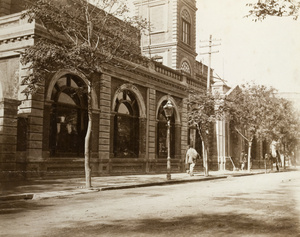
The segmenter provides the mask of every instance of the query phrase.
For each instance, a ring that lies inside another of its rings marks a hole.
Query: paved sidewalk
[[[166,180],[166,174],[155,174],[137,175],[115,176],[92,177],[92,189],[85,189],[85,181],[84,177],[80,178],[61,178],[45,179],[16,182],[10,182],[0,183],[0,201],[24,199],[38,199],[72,195],[84,193],[118,189],[133,188],[160,185],[168,185],[187,182],[195,182],[219,179],[224,179],[228,177],[235,177],[248,175],[263,174],[266,172],[262,169],[258,170],[252,170],[250,173],[246,171],[210,171],[209,176],[205,177],[203,173],[196,173],[192,177],[185,173],[177,173],[171,174],[171,180]]]

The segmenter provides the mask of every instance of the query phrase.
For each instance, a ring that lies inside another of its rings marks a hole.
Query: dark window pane
[[[138,157],[139,153],[139,120],[138,118],[139,114],[138,105],[135,97],[132,92],[128,90],[124,90],[117,95],[115,111],[117,112],[115,116],[114,125],[114,157]]]
[[[87,124],[88,120],[87,115],[87,97],[83,89],[84,84],[80,79],[69,75],[68,75],[58,80],[53,91],[53,96],[54,102],[52,106],[50,126],[50,141],[49,143],[51,156],[75,157],[81,156],[82,158],[84,151],[84,140],[87,128]],[[80,91],[78,87],[80,85],[82,87]]]
[[[182,41],[187,44],[190,44],[191,32],[191,27],[190,23],[189,23],[186,21],[182,19]]]

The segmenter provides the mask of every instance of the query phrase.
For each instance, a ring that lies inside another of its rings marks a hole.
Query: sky
[[[261,22],[254,22],[252,19],[243,17],[247,14],[249,9],[245,4],[252,0],[197,0],[197,46],[196,51],[198,54],[197,59],[202,61],[208,65],[208,54],[201,55],[199,54],[208,52],[208,48],[202,48],[198,47],[208,45],[208,43],[199,41],[207,41],[211,34],[213,39],[217,39],[213,43],[222,45],[212,47],[212,51],[219,51],[219,53],[213,53],[211,59],[211,66],[220,77],[224,78],[229,86],[251,82],[275,87],[280,92],[296,92],[300,93],[300,17],[297,22],[291,18],[286,18],[270,17]]]
[[[213,53],[211,59],[211,66],[220,77],[224,79],[228,85],[232,87],[236,85],[252,82],[276,88],[280,92],[293,92],[300,93],[300,18],[296,21],[291,18],[285,17],[281,18],[277,17],[270,17],[261,22],[255,22],[245,16],[250,8],[245,5],[256,0],[196,0],[197,7],[196,30],[196,52],[198,53],[197,60],[203,62],[208,66],[208,54],[200,55],[208,52],[208,48],[200,48],[200,46],[206,46],[209,42],[200,42],[209,40],[211,34],[212,38],[221,41],[213,41],[214,44],[222,44],[219,46],[212,47],[212,51],[220,51],[217,53]],[[131,11],[133,8],[133,0],[128,0]]]

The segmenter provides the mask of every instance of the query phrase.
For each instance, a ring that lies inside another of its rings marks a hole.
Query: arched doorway
[[[53,102],[51,106],[50,121],[50,140],[49,144],[50,148],[50,156],[61,157],[83,157],[84,149],[84,140],[87,128],[88,119],[87,114],[88,103],[86,90],[86,86],[82,79],[74,75],[67,74],[60,77],[56,82],[52,90],[51,99]]]
[[[114,157],[125,158],[135,158],[139,156],[139,131],[140,127],[139,122],[139,108],[137,99],[135,95],[131,90],[123,89],[118,92],[115,98],[114,105],[114,110],[115,114],[114,119],[114,144],[113,149]]]

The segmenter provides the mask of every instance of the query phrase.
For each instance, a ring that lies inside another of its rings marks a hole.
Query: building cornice
[[[123,76],[140,80],[141,85],[147,84],[163,90],[169,90],[171,94],[175,92],[179,95],[186,95],[187,81],[183,80],[184,76],[179,72],[163,65],[154,62],[150,62],[148,67],[140,63],[135,63],[121,59],[117,59],[123,61],[121,62],[133,70],[122,70],[112,64],[104,67],[107,68],[107,72],[120,78],[127,79]],[[3,17],[0,17],[0,57],[18,56],[22,50],[34,44],[34,39],[37,37],[53,38],[45,28],[34,22],[28,23],[26,19],[21,19],[21,13],[18,13]],[[167,46],[177,46],[173,43],[163,45]],[[195,79],[192,84],[198,83]],[[54,40],[61,40],[59,37]]]
[[[118,78],[127,81],[129,80],[135,83],[143,86],[147,86],[154,87],[158,90],[166,91],[166,90],[175,95],[182,97],[186,96],[187,90],[187,83],[183,80],[183,76],[179,73],[169,68],[162,65],[157,65],[153,62],[151,62],[149,67],[147,67],[129,62],[131,65],[132,70],[127,70],[117,69],[112,65],[105,65],[104,72],[110,75],[110,76]],[[169,70],[164,70],[165,67]]]

